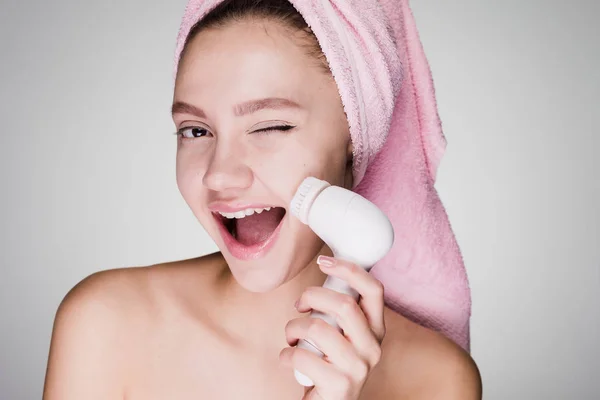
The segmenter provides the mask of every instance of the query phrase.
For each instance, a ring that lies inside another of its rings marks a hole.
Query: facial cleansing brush
[[[372,266],[386,255],[391,248],[394,240],[393,228],[387,216],[375,205],[358,194],[346,189],[336,186],[331,186],[328,182],[312,177],[307,177],[301,184],[291,202],[290,209],[292,214],[309,227],[327,244],[332,251],[335,258],[351,262],[368,271]],[[358,300],[359,294],[345,282],[335,277],[331,276],[326,279],[323,287],[349,295]],[[309,317],[319,318],[341,331],[333,317],[313,309]],[[323,353],[310,341],[302,339],[297,346],[310,351],[323,358]],[[295,375],[297,381],[304,386],[313,386],[311,379],[296,370]]]

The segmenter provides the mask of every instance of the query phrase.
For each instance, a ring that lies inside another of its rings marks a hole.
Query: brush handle
[[[309,227],[331,250],[335,258],[345,260],[368,270],[386,255],[392,247],[394,240],[394,232],[391,222],[383,212],[373,203],[353,191],[337,186],[331,186],[326,182],[313,177],[308,177],[303,181],[292,200],[290,207],[292,214]],[[325,283],[324,287],[349,295],[357,301],[359,296],[348,284],[339,279],[329,276]],[[323,353],[311,342],[301,338],[297,345],[323,358]],[[313,318],[320,318],[340,331],[333,318],[315,310],[309,316]],[[295,375],[297,381],[304,386],[314,386],[313,381],[296,370]]]
[[[344,281],[336,277],[329,276],[322,287],[333,290],[340,293],[346,294],[358,301],[359,294]],[[342,331],[332,316],[315,310],[310,313],[310,318],[317,318],[321,319],[341,332]],[[324,354],[319,350],[315,344],[308,340],[304,339],[300,339],[297,345],[297,348],[301,348],[309,351],[322,358]],[[299,384],[306,387],[314,386],[312,380],[297,370],[294,370],[295,377]]]

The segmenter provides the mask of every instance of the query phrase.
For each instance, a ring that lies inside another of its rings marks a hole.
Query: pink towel
[[[387,305],[413,321],[442,333],[469,352],[469,321],[471,309],[470,289],[461,254],[444,208],[434,187],[437,169],[446,147],[437,108],[432,77],[407,0],[290,0],[314,32],[328,61],[339,91],[348,120],[354,149],[353,170],[355,190],[381,208],[391,220],[395,231],[395,244],[387,256],[372,268],[371,273],[384,284]],[[175,60],[175,71],[188,34],[193,25],[223,0],[189,0],[178,35]]]

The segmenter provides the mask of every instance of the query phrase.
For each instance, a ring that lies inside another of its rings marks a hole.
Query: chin
[[[273,291],[298,275],[316,256],[323,246],[323,242],[310,228],[299,221],[284,209],[274,209],[270,213],[278,213],[281,217],[274,229],[257,235],[262,240],[249,240],[247,235],[236,231],[236,221],[229,220],[218,214],[212,213],[209,232],[221,252],[238,284],[250,292],[263,293]],[[243,223],[251,226],[252,220]],[[243,229],[249,229],[246,225]]]

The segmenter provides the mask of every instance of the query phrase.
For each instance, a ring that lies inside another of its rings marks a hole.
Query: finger
[[[320,396],[314,387],[313,386],[312,390],[308,391],[304,396],[302,399],[303,400],[323,400],[323,397]]]
[[[288,347],[283,349],[280,354],[280,358],[287,359],[292,367],[312,380],[315,386],[313,390],[318,392],[322,398],[341,399],[345,395],[351,392],[354,384],[350,378],[345,375],[332,364],[325,361],[316,355],[307,350],[299,348],[290,348]],[[319,398],[317,397],[312,397],[312,392],[308,398]]]
[[[323,399],[319,397],[316,391],[314,386],[310,387],[305,387],[304,390],[304,394],[302,398],[302,400],[314,400],[319,399],[319,400]]]
[[[361,297],[359,303],[373,331],[381,343],[385,334],[385,325],[383,313],[384,307],[384,285],[364,269],[350,262],[325,256],[319,256],[317,262],[320,266],[323,272],[329,275],[337,277],[344,281],[359,293]],[[327,263],[331,263],[331,266],[326,266]]]
[[[354,347],[361,358],[368,361],[371,367],[378,363],[380,356],[380,343],[372,329],[363,311],[356,301],[350,296],[336,292],[332,290],[320,287],[310,287],[305,290],[299,300],[297,309],[301,312],[312,309],[317,310],[334,318],[339,327],[343,330],[343,334]],[[329,354],[325,350],[321,349],[324,353]],[[334,353],[330,356],[337,358]]]
[[[342,371],[348,374],[360,374],[364,369],[365,362],[358,353],[356,348],[336,329],[319,318],[303,318],[299,318],[289,321],[285,328],[286,339],[289,345],[296,344],[298,339],[305,339],[313,343],[326,357],[326,362],[333,364]]]
[[[319,393],[318,389],[314,386],[309,388],[305,388],[304,395],[301,400],[324,400],[324,396],[323,398]]]

